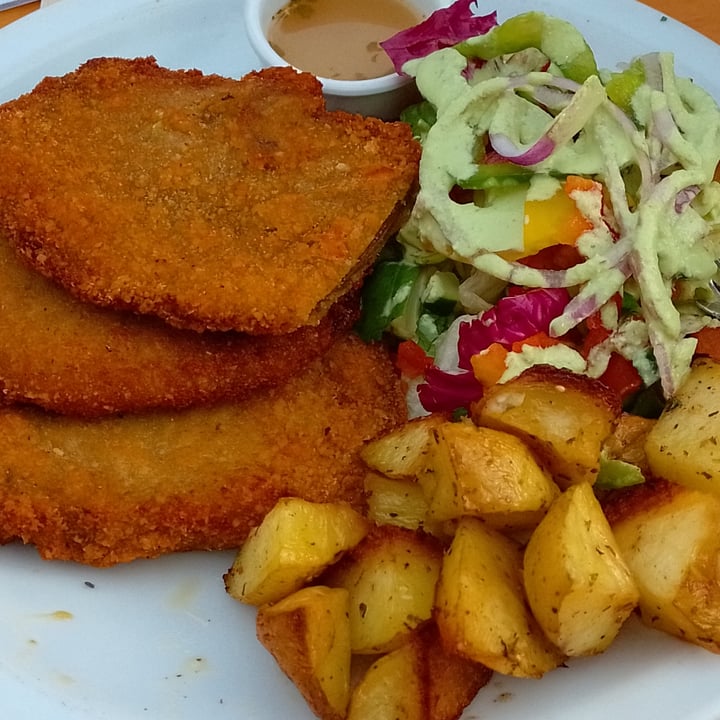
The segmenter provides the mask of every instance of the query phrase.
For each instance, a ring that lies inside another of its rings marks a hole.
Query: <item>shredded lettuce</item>
[[[415,104],[405,109],[401,114],[400,119],[410,125],[412,129],[414,138],[422,142],[425,138],[427,133],[437,119],[437,114],[434,106],[426,101]]]
[[[402,315],[406,308],[411,291],[420,275],[420,267],[400,261],[388,261],[377,264],[364,286],[362,297],[362,314],[355,331],[367,342],[379,340],[394,320]]]
[[[422,147],[419,193],[410,217],[397,236],[405,262],[421,268],[411,291],[412,300],[385,313],[386,330],[420,343],[436,360],[416,393],[426,410],[465,407],[483,390],[471,372],[470,358],[495,342],[507,346],[538,332],[569,342],[588,335],[587,320],[600,315],[607,318],[605,338],[579,355],[590,377],[601,377],[613,352],[633,365],[645,388],[661,386],[664,397],[671,398],[688,371],[696,343],[692,335],[705,322],[691,299],[716,273],[715,259],[720,253],[720,183],[713,177],[720,162],[720,109],[713,98],[689,79],[676,76],[672,54],[659,52],[632,59],[616,73],[598,69],[593,52],[579,30],[563,20],[537,12],[524,13],[498,24],[494,13],[480,17],[477,3],[460,0],[420,25],[383,43],[398,69],[413,77],[424,100],[404,113]],[[571,239],[575,260],[565,265],[543,256],[542,263],[526,262],[538,246],[528,239],[528,205],[552,197],[559,180],[572,175],[597,189],[570,194],[587,226]],[[427,307],[422,291],[433,272],[455,272],[460,287],[452,310]],[[621,314],[612,306],[618,296],[624,300]],[[692,294],[681,301],[679,289]]]
[[[363,289],[361,317],[356,326],[356,331],[367,342],[379,340],[387,330],[400,338],[414,340],[426,353],[433,355],[435,342],[449,327],[456,317],[459,297],[459,280],[456,275],[438,266],[414,264],[405,260],[387,260],[377,263]]]

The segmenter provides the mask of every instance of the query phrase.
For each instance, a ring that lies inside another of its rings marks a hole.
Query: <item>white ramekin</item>
[[[387,120],[397,118],[402,109],[416,100],[417,96],[414,82],[411,78],[392,73],[378,78],[363,80],[339,80],[320,77],[328,109],[341,109],[346,111],[379,117]],[[288,0],[245,0],[244,15],[247,36],[250,44],[264,66],[288,66],[288,62],[274,51],[267,39],[267,31],[274,14],[286,4]],[[406,0],[419,10],[423,18],[431,14],[435,10],[448,4],[446,0]]]

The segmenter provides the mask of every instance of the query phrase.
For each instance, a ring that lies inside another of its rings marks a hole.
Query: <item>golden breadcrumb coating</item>
[[[366,471],[357,453],[364,442],[401,423],[405,417],[405,404],[397,377],[385,351],[350,335],[338,341],[328,353],[286,384],[256,395],[245,402],[173,412],[157,412],[91,420],[57,416],[26,407],[0,409],[0,543],[19,538],[36,546],[43,557],[72,560],[100,567],[181,550],[235,549],[281,496],[298,496],[313,501],[347,501],[360,508],[363,502],[363,479]]]
[[[178,408],[230,399],[240,400],[259,390],[286,381],[329,348],[335,338],[348,331],[358,315],[359,303],[355,296],[340,300],[317,326],[307,326],[287,334],[255,336],[233,332],[198,332],[173,328],[156,318],[101,308],[79,300],[23,265],[0,235],[0,336],[6,340],[0,344],[0,397],[6,402],[32,403],[58,413],[92,417],[121,412],[134,412],[157,408]]]
[[[335,301],[362,278],[390,233],[399,227],[414,199],[420,150],[407,125],[326,110],[318,80],[288,68],[268,68],[237,80],[159,67],[153,59],[96,58],[61,78],[46,78],[33,91],[0,107],[0,225],[12,245],[30,264],[80,297],[96,304],[158,316],[177,327],[279,334],[317,322]]]

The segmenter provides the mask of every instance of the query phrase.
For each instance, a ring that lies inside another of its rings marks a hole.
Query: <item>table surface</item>
[[[720,43],[720,0],[646,0],[646,4],[680,21]],[[25,6],[6,11],[0,13],[0,27],[4,26],[25,15],[36,10],[40,7],[40,2],[38,1]]]
[[[646,4],[682,22],[709,37],[720,44],[720,0],[644,0]]]

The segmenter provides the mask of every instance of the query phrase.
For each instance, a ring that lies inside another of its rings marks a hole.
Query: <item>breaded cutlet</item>
[[[72,560],[95,566],[105,566],[175,551],[237,548],[281,496],[298,496],[313,501],[346,501],[361,509],[363,501],[363,479],[366,472],[357,452],[365,442],[402,422],[406,416],[404,398],[396,375],[385,351],[348,334],[305,371],[282,386],[259,393],[244,402],[172,412],[157,412],[88,420],[52,415],[33,408],[0,408],[0,543],[18,539],[35,545],[43,558]]]
[[[106,309],[79,300],[21,263],[0,233],[0,338],[0,399],[6,403],[31,403],[57,413],[88,417],[161,408],[173,409],[231,399],[240,400],[264,388],[284,382],[326,351],[335,339],[349,330],[358,315],[359,301],[354,295],[339,300],[317,326],[307,326],[287,334],[256,336],[233,332],[198,332],[173,328],[157,318]]]
[[[388,236],[401,225],[415,197],[420,149],[407,125],[326,110],[319,82],[313,76],[286,68],[270,68],[235,79],[159,67],[154,59],[96,58],[63,77],[47,77],[33,91],[0,107],[0,229],[28,263],[80,298],[102,306],[154,315],[180,328],[278,334],[317,323],[335,301],[363,278]]]

